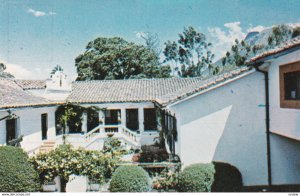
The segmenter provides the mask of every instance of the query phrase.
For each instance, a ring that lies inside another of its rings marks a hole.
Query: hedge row
[[[26,153],[20,148],[9,146],[2,146],[0,149],[0,192],[35,192],[40,190],[41,186],[39,179],[38,173],[34,169],[32,165],[28,162],[28,158]]]

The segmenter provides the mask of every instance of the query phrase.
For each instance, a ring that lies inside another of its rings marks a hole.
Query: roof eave
[[[175,99],[165,103],[160,103],[161,106],[165,108],[169,108],[180,103],[195,97],[197,96],[205,93],[218,88],[232,82],[249,75],[257,71],[254,69],[252,69],[236,77],[226,80],[223,82],[219,83],[215,85],[213,85],[202,91],[199,91],[194,93],[190,95],[185,95],[187,96],[180,98],[182,99]]]
[[[264,62],[267,61],[280,57],[300,49],[300,44],[298,44],[289,48],[285,49],[284,49],[273,54],[270,54],[265,56],[259,57],[256,59],[254,57],[254,60],[250,60],[247,64],[249,66],[253,66]]]

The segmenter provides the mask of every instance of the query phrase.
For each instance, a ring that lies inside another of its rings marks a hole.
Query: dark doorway
[[[17,119],[8,119],[10,120],[6,120],[6,143],[7,143],[12,140],[15,139],[16,139],[16,133],[17,123]]]
[[[138,113],[138,109],[126,109],[126,127],[130,129],[131,130],[135,131],[139,129]]]
[[[46,140],[47,139],[48,123],[48,117],[47,113],[45,113],[41,115],[41,122],[42,136],[42,140]]]
[[[157,124],[156,109],[154,108],[147,108],[145,109],[144,110],[144,129],[145,131],[150,130],[157,130]]]
[[[117,125],[119,124],[118,119],[118,115],[119,117],[120,110],[106,110],[105,113],[105,125]]]
[[[87,130],[88,132],[95,128],[95,127],[99,126],[99,112],[92,109],[88,109],[87,112]]]

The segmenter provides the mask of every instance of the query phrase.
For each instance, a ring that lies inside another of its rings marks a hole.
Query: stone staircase
[[[46,141],[40,146],[39,151],[41,153],[47,153],[52,150],[54,149],[56,142],[54,141]]]

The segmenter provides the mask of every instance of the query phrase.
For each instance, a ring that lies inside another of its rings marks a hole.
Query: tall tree
[[[160,41],[158,35],[159,34],[148,32],[144,33],[141,33],[140,37],[145,41],[145,46],[149,49],[154,51],[158,57],[159,57],[162,51],[160,45]]]
[[[211,74],[214,66],[212,62],[214,55],[210,50],[212,44],[207,42],[206,37],[203,33],[199,32],[193,27],[189,26],[191,27],[184,28],[184,32],[179,34],[179,39],[175,42],[167,41],[165,44],[164,54],[165,56],[165,62],[173,63],[173,71],[177,71],[179,76],[186,77],[202,76],[204,72]]]
[[[273,48],[287,41],[291,38],[292,35],[292,31],[287,27],[289,26],[283,25],[279,25],[272,28],[272,33],[268,38],[268,49],[271,48]]]
[[[170,76],[170,68],[160,66],[159,59],[154,51],[144,46],[129,42],[119,37],[108,38],[100,37],[90,42],[89,42],[84,53],[79,55],[75,60],[75,65],[77,69],[78,76],[76,80],[94,80],[117,79],[142,78],[161,78]]]
[[[60,65],[56,65],[52,70],[50,74],[51,75],[55,74],[57,71],[63,71],[63,69]]]

